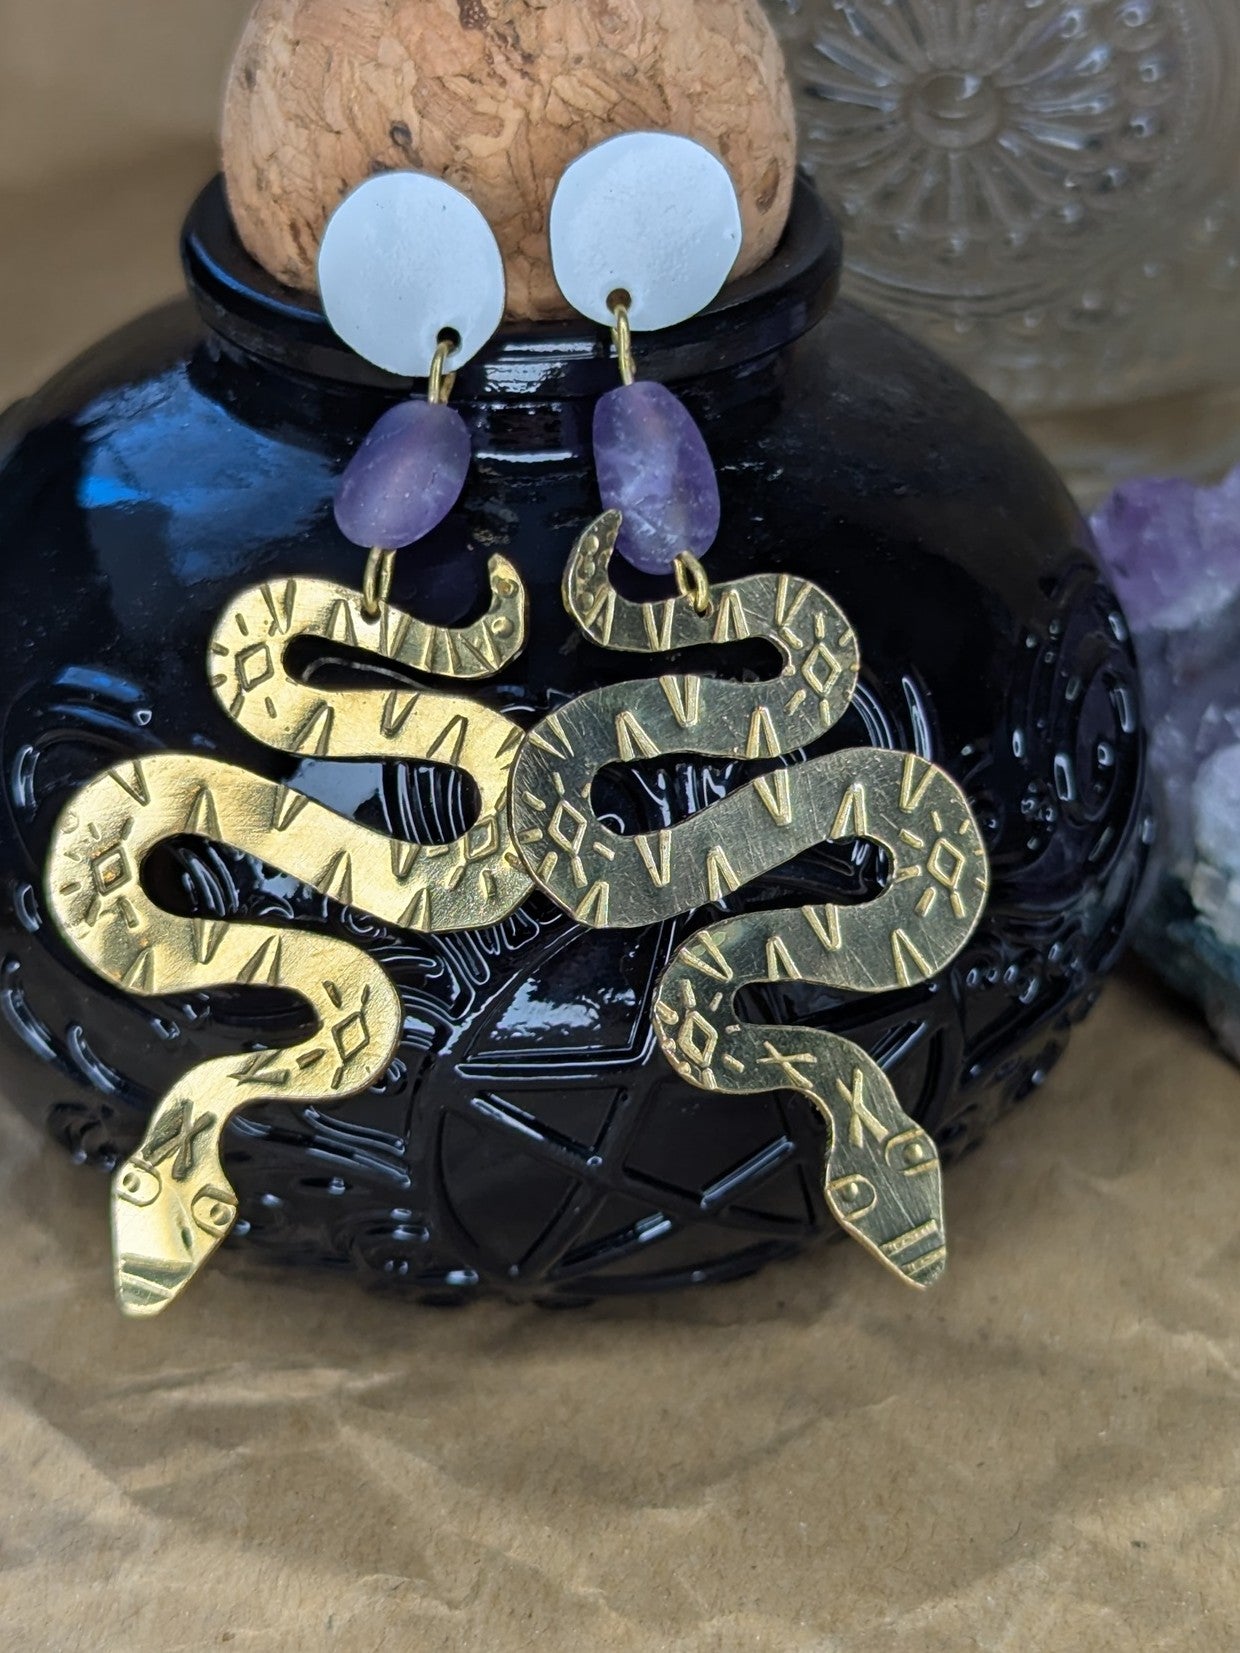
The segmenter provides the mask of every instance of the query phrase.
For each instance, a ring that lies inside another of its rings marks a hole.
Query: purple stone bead
[[[638,569],[653,574],[669,573],[678,554],[686,549],[700,558],[714,542],[720,523],[720,501],[715,469],[702,435],[687,409],[667,387],[654,381],[638,381],[603,394],[594,415],[594,451],[600,494],[605,509],[618,509],[625,519],[616,548]]]
[[[447,516],[461,494],[470,465],[471,447],[468,430],[460,414],[447,405],[412,399],[397,405],[382,416],[360,446],[343,475],[335,501],[336,522],[346,537],[361,547],[399,549],[425,536]]]

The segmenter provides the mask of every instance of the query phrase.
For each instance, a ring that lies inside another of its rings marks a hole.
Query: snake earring
[[[584,637],[604,648],[648,655],[751,638],[767,639],[784,659],[778,676],[758,683],[673,672],[589,691],[547,717],[527,736],[513,772],[512,817],[517,844],[534,881],[586,925],[615,928],[653,924],[714,906],[724,909],[676,948],[659,982],[651,1019],[662,1053],[684,1080],[709,1092],[792,1091],[820,1113],[827,1130],[824,1200],[841,1227],[905,1282],[923,1288],[943,1273],[946,1244],[939,1157],[931,1137],[905,1111],[883,1068],[852,1040],[823,1028],[748,1022],[736,996],[755,984],[803,982],[861,994],[921,987],[956,958],[978,923],[988,891],[988,858],[968,800],[948,773],[915,753],[865,747],[791,762],[833,727],[851,703],[860,669],[859,639],[846,616],[818,585],[792,575],[763,574],[711,585],[700,562],[721,528],[720,492],[704,438],[687,411],[667,386],[636,380],[631,334],[683,321],[718,293],[740,248],[740,217],[727,171],[713,155],[684,138],[644,132],[604,142],[569,167],[552,202],[551,241],[556,278],[569,301],[612,332],[623,384],[602,397],[595,418],[596,468],[604,510],[573,546],[562,583],[565,605]],[[683,752],[764,763],[766,773],[672,827],[626,835],[594,812],[594,778],[606,765]],[[860,839],[880,846],[888,868],[882,893],[868,903],[751,910],[743,899],[747,884],[820,843]],[[646,602],[629,600],[609,577],[616,552],[647,573],[675,573],[679,595]]]
[[[428,375],[428,396],[392,407],[364,440],[340,484],[335,518],[346,535],[370,552],[362,589],[314,576],[270,579],[230,600],[210,636],[206,667],[221,713],[261,744],[297,758],[444,763],[471,775],[481,805],[474,825],[453,842],[422,847],[361,825],[287,783],[196,752],[155,751],[103,773],[71,798],[54,830],[46,872],[47,898],[65,941],[102,977],[124,993],[160,997],[251,983],[299,995],[311,1012],[312,1031],[292,1046],[219,1055],[198,1062],[157,1102],[140,1146],[117,1170],[111,1192],[115,1287],[125,1314],[153,1316],[180,1294],[232,1228],[240,1205],[223,1165],[224,1131],[238,1110],[267,1101],[327,1107],[377,1082],[393,1059],[405,1017],[399,995],[379,961],[340,932],[164,910],[143,881],[143,863],[160,843],[187,833],[232,847],[388,925],[416,931],[453,931],[500,922],[532,888],[509,835],[508,789],[522,730],[505,716],[466,694],[413,684],[384,688],[322,688],[287,667],[287,648],[301,637],[346,644],[391,668],[457,680],[489,677],[520,653],[526,636],[526,592],[515,566],[499,555],[489,559],[490,607],[476,623],[454,629],[426,623],[390,602],[393,557],[444,519],[463,489],[471,455],[467,427],[447,403],[454,366],[469,359],[498,326],[504,305],[503,263],[491,231],[473,205],[443,182],[417,174],[390,174],[365,184],[344,201],[325,233],[320,272],[325,309],[336,331],[364,357],[398,375]]]

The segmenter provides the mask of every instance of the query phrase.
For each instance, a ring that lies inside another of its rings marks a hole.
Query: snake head
[[[158,1115],[140,1150],[117,1169],[111,1191],[115,1289],[121,1312],[132,1317],[149,1317],[159,1313],[177,1297],[230,1231],[237,1214],[237,1200],[220,1167],[217,1142],[208,1125],[199,1123],[196,1135],[185,1135],[195,1128],[187,1113],[176,1115],[178,1131],[169,1135],[169,1112],[165,1107]]]
[[[932,1138],[903,1112],[886,1077],[875,1065],[856,1066],[850,1088],[842,1083],[837,1087],[850,1106],[847,1113],[836,1107],[831,1108],[832,1145],[828,1155],[826,1200],[837,1221],[882,1263],[915,1288],[924,1289],[939,1279],[945,1270],[947,1257],[940,1160]]]

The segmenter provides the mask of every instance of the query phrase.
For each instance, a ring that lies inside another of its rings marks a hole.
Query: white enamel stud
[[[741,250],[742,228],[738,199],[726,167],[711,152],[691,139],[667,133],[639,132],[614,137],[585,152],[567,168],[555,192],[550,212],[550,235],[553,269],[560,289],[572,307],[602,326],[614,322],[609,300],[617,291],[630,294],[629,323],[636,332],[670,327],[698,313],[718,295]]]
[[[441,334],[450,329],[461,341],[446,363],[453,372],[479,352],[501,324],[505,302],[503,258],[489,223],[473,202],[443,180],[418,172],[396,171],[366,181],[347,196],[328,223],[319,255],[318,277],[324,311],[336,334],[362,357],[388,372],[407,377],[426,377]]]

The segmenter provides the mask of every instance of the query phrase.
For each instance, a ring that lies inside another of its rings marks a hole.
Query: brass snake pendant
[[[586,635],[604,647],[647,653],[758,637],[772,642],[785,658],[783,673],[770,682],[744,684],[686,674],[624,683],[583,694],[533,728],[520,751],[513,776],[512,811],[516,840],[537,883],[585,924],[622,927],[648,924],[718,901],[820,841],[862,838],[881,844],[890,862],[887,886],[876,900],[860,906],[823,905],[737,915],[701,930],[676,951],[660,983],[654,1013],[661,1048],[679,1074],[703,1089],[750,1093],[792,1087],[817,1107],[828,1125],[825,1198],[840,1224],[905,1281],[923,1287],[942,1274],[946,1252],[939,1160],[932,1140],[902,1110],[890,1082],[875,1062],[850,1040],[823,1031],[747,1024],[736,1020],[734,994],[751,983],[799,980],[865,993],[913,985],[941,971],[966,943],[980,918],[988,888],[988,863],[977,825],[963,792],[943,770],[913,754],[877,749],[847,750],[774,771],[671,828],[625,838],[603,824],[590,806],[592,783],[603,765],[688,749],[734,759],[788,756],[835,724],[852,697],[860,662],[855,634],[839,608],[810,580],[764,574],[713,587],[705,614],[684,596],[646,605],[628,602],[611,585],[607,572],[621,521],[614,511],[596,519],[575,546],[564,577],[564,602]]]
[[[230,718],[269,747],[317,758],[435,760],[467,770],[481,794],[479,819],[464,837],[441,847],[398,842],[338,815],[290,787],[196,753],[157,753],[111,769],[80,790],[54,829],[46,876],[49,903],[68,942],[101,977],[132,993],[161,995],[249,982],[293,989],[307,1001],[318,1023],[312,1036],[291,1047],[213,1059],[195,1068],[158,1104],[141,1147],[115,1173],[112,1204],[116,1292],[123,1311],[135,1315],[156,1314],[185,1287],[235,1222],[238,1202],[221,1166],[220,1138],[231,1115],[256,1101],[332,1102],[372,1085],[392,1059],[403,1023],[399,996],[381,967],[362,949],[335,938],[272,926],[172,916],[153,903],[141,884],[143,859],[162,840],[188,832],[234,846],[332,896],[406,929],[447,931],[497,922],[520,904],[532,885],[509,839],[508,780],[523,731],[473,698],[412,687],[323,692],[299,682],[284,670],[284,650],[297,636],[335,640],[421,672],[461,679],[490,676],[522,650],[526,631],[526,592],[512,563],[497,555],[490,560],[491,608],[475,625],[455,630],[431,626],[383,602],[370,614],[363,594],[322,580],[292,579],[252,587],[231,603],[214,629],[208,657],[212,686]]]
[[[860,663],[855,635],[841,610],[810,580],[761,574],[655,604],[627,602],[607,576],[621,518],[611,511],[580,536],[564,573],[564,603],[587,638],[605,647],[649,655],[700,644],[764,637],[784,655],[783,673],[769,682],[745,684],[690,674],[653,677],[584,693],[528,731],[472,697],[414,686],[322,692],[288,674],[283,654],[294,637],[321,637],[433,677],[480,680],[502,669],[525,645],[526,593],[515,568],[501,556],[490,559],[491,608],[468,628],[435,628],[378,599],[323,580],[288,579],[245,590],[216,624],[208,655],[212,686],[229,717],[256,739],[281,751],[321,758],[438,761],[467,771],[481,795],[478,822],[456,842],[436,847],[396,841],[342,817],[291,788],[199,754],[158,753],[112,768],[76,794],[55,828],[45,880],[51,906],[70,945],[104,978],[130,993],[160,995],[256,981],[297,991],[315,1012],[316,1032],[292,1047],[213,1059],[196,1067],[158,1104],[141,1147],[117,1170],[112,1197],[116,1290],[125,1313],[153,1315],[178,1295],[234,1224],[238,1202],[221,1166],[221,1133],[236,1110],[264,1099],[330,1103],[372,1085],[391,1060],[402,1030],[401,1002],[383,970],[363,949],[338,939],[273,926],[178,917],[159,909],[141,886],[142,861],[159,842],[189,832],[231,845],[396,927],[437,932],[494,924],[516,908],[536,883],[584,925],[640,927],[720,900],[809,847],[830,839],[868,838],[886,849],[890,875],[881,896],[864,906],[811,906],[731,916],[697,931],[671,958],[653,1007],[658,1040],[672,1067],[699,1088],[747,1093],[793,1087],[821,1112],[828,1128],[825,1198],[840,1223],[907,1282],[924,1287],[943,1271],[945,1245],[939,1161],[931,1138],[904,1113],[882,1069],[850,1040],[825,1032],[739,1021],[733,996],[750,983],[797,979],[867,993],[913,985],[942,970],[967,942],[985,903],[989,867],[965,795],[944,771],[911,753],[856,749],[778,768],[670,829],[624,837],[604,825],[590,805],[593,780],[604,765],[685,750],[734,759],[787,758],[832,727],[850,703]]]

